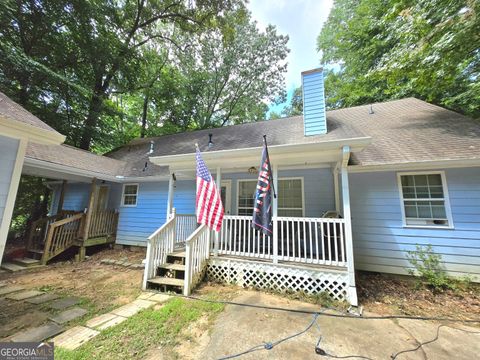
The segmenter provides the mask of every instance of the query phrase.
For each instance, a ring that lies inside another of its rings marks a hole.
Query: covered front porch
[[[178,214],[174,211],[175,185],[177,178],[193,178],[194,163],[187,172],[184,164],[170,164],[171,177],[169,184],[168,207],[168,221],[150,236],[147,251],[147,263],[144,279],[144,287],[152,286],[165,290],[173,289],[168,285],[178,286],[187,295],[206,273],[209,279],[245,286],[271,289],[279,291],[302,291],[308,293],[328,292],[335,299],[349,301],[353,306],[357,304],[354,272],[348,177],[347,168],[351,147],[338,145],[318,153],[314,145],[309,153],[303,149],[301,156],[287,149],[270,149],[274,183],[280,198],[273,202],[273,237],[267,237],[251,227],[252,211],[249,207],[249,200],[253,201],[253,192],[246,200],[242,196],[242,181],[251,181],[255,184],[256,171],[247,179],[238,179],[238,168],[244,164],[248,167],[260,156],[238,156],[226,166],[214,153],[204,153],[204,159],[212,172],[220,189],[226,212],[220,232],[215,234],[203,226],[197,227],[194,214]],[[328,205],[311,202],[321,192],[329,194],[330,201],[324,201]],[[288,195],[302,196],[301,206],[289,201]],[[296,191],[291,180],[301,179],[301,195]],[[229,198],[228,193],[233,181],[235,195]],[[151,158],[154,163],[163,164],[161,159]],[[284,176],[294,172],[299,173],[298,177]],[[310,174],[307,187],[304,174]],[[327,173],[330,181],[320,177]],[[280,182],[284,183],[286,189],[281,189]],[[316,179],[311,177],[316,174],[321,175]]]

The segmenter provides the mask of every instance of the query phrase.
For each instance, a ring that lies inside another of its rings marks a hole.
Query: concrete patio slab
[[[33,342],[42,341],[49,338],[59,334],[64,331],[63,327],[53,322],[47,323],[47,324],[37,327],[25,330],[15,334],[8,339],[14,342]]]
[[[63,324],[78,318],[84,316],[88,311],[82,308],[76,307],[64,311],[50,318],[50,320],[51,320],[59,324]]]
[[[315,346],[321,334],[320,348],[334,356],[363,356],[375,359],[389,359],[391,355],[418,346],[419,342],[434,339],[439,323],[421,321],[374,320],[320,316],[317,320],[318,327],[314,325],[310,330],[303,334],[282,343],[270,350],[263,349],[244,355],[241,359],[321,359],[315,352]],[[214,359],[239,353],[268,342],[274,342],[304,330],[312,321],[314,315],[227,305],[224,312],[218,316],[212,329],[210,339],[195,355],[194,359]],[[439,340],[414,352],[399,355],[397,360],[414,359],[477,359],[480,352],[480,335],[464,333],[452,328],[441,328]],[[291,300],[278,296],[252,291],[246,291],[232,301],[236,302],[315,311],[320,311],[319,306]],[[472,332],[480,329],[471,328]]]
[[[74,350],[82,345],[86,342],[98,335],[101,332],[85,327],[81,326],[77,326],[68,330],[62,334],[52,339],[55,345],[69,350]]]
[[[30,298],[31,298],[44,294],[43,292],[34,290],[26,290],[28,291],[17,292],[6,296],[7,299],[14,300],[18,301],[23,300]]]

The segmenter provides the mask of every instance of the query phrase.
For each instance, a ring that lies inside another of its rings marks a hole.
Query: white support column
[[[3,256],[7,237],[17,193],[21,175],[24,161],[27,144],[27,139],[19,139],[18,142],[17,152],[15,162],[11,176],[10,180],[9,189],[7,196],[3,213],[3,216],[0,220],[0,265]]]
[[[169,181],[168,193],[167,204],[167,215],[166,219],[167,221],[170,217],[172,213],[173,203],[174,194],[175,184],[174,174],[170,174]]]
[[[272,208],[273,228],[273,235],[272,239],[273,243],[273,263],[276,264],[278,263],[278,224],[277,220],[278,214],[278,192],[277,194],[277,198],[273,200]],[[273,170],[272,174],[273,178],[273,184],[275,191],[278,191],[278,164],[273,164]]]
[[[220,196],[221,194],[221,183],[222,179],[221,168],[219,167],[217,167],[216,172],[216,183]],[[215,232],[214,237],[214,256],[218,256],[219,243],[220,237],[220,232]]]
[[[339,173],[339,165],[338,163],[332,168],[332,172],[334,184],[335,206],[335,210],[336,210],[338,214],[340,211],[340,200],[339,181],[339,177],[338,179]]]
[[[351,220],[350,197],[349,190],[348,167],[348,162],[350,155],[350,146],[343,146],[343,159],[341,172],[342,186],[343,210],[343,216],[345,220],[345,239],[346,245],[345,249],[346,253],[348,274],[348,283],[347,298],[351,305],[358,306],[358,301],[356,289],[354,264],[353,247],[353,242]]]

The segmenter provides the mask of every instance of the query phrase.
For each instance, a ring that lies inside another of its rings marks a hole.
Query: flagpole
[[[271,164],[268,151],[268,147],[267,142],[266,135],[263,135],[263,138],[266,151],[267,155],[267,157],[269,160],[269,164],[271,168],[270,169],[270,175],[271,179],[270,180],[273,192],[274,198],[276,199],[277,197],[275,188],[273,180],[273,173]]]

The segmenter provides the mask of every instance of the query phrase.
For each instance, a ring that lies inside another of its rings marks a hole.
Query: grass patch
[[[197,301],[190,301],[180,298],[176,298],[171,300],[158,310],[148,309],[141,312],[115,327],[108,329],[89,342],[74,351],[57,348],[55,350],[55,358],[63,360],[100,359],[139,359],[145,356],[148,350],[154,347],[166,346],[171,347],[175,346],[182,330],[205,314],[210,318],[223,310],[223,304],[208,303]]]

